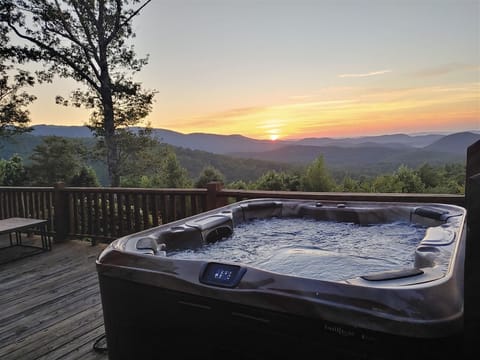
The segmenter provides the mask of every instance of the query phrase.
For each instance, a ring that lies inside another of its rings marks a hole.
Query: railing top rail
[[[113,187],[67,187],[60,189],[60,191],[75,192],[88,192],[93,193],[97,192],[106,193],[155,193],[176,194],[181,195],[202,194],[206,194],[207,190],[198,188],[185,189],[173,188],[135,188]]]
[[[0,186],[0,191],[53,191],[54,189],[54,187],[30,187],[22,186],[24,187],[14,186]]]
[[[218,194],[219,196],[232,197],[259,197],[282,198],[311,199],[337,200],[344,201],[348,200],[355,201],[409,202],[437,202],[464,205],[464,195],[442,194],[408,193],[358,193],[336,192],[308,192],[286,191],[271,191],[249,190],[237,190],[223,189]]]

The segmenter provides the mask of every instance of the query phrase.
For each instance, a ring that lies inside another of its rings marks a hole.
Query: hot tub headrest
[[[243,208],[247,210],[262,210],[271,208],[275,208],[282,207],[282,203],[277,201],[261,201],[263,202],[249,203],[251,204],[242,205]]]
[[[241,208],[243,212],[243,216],[245,221],[253,219],[260,218],[259,219],[272,217],[277,216],[282,216],[282,210],[283,206],[282,202],[278,201],[258,201],[250,203],[241,205]]]
[[[186,226],[196,229],[200,232],[205,243],[211,243],[220,240],[229,236],[233,233],[233,222],[232,218],[230,213],[230,215],[217,215],[209,216],[202,218],[196,219],[185,223]]]
[[[414,210],[414,214],[421,216],[436,220],[443,221],[445,221],[448,217],[449,212],[446,210],[429,207],[419,207]]]
[[[165,247],[164,243],[159,244],[154,238],[150,237],[145,237],[138,239],[136,243],[136,249],[142,251],[147,252],[145,253],[157,254],[160,252],[158,251],[163,251]]]

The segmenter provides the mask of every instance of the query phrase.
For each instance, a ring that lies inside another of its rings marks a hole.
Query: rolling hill
[[[475,133],[471,132],[462,132],[445,136],[427,146],[423,149],[434,152],[438,151],[441,152],[446,152],[454,154],[465,155],[468,145],[472,144],[479,140],[480,140],[480,134]]]
[[[341,146],[319,146],[289,145],[271,151],[259,152],[245,152],[229,154],[235,157],[272,161],[302,164],[308,164],[320,155],[324,157],[327,166],[333,169],[340,169],[344,168],[357,170],[366,167],[376,167],[387,170],[396,168],[402,164],[415,168],[423,163],[429,163],[433,165],[439,165],[447,163],[462,162],[466,161],[466,151],[467,147],[480,139],[480,134],[469,132],[463,132],[444,136],[425,147],[419,148],[396,143],[396,146],[371,143],[360,143],[349,147]]]

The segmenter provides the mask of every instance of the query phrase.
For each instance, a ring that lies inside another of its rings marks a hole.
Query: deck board
[[[104,246],[92,246],[87,242],[74,240],[59,244],[54,244],[52,251],[38,254],[18,260],[0,264],[0,358],[7,360],[21,359],[30,360],[38,359],[93,360],[108,360],[107,355],[95,352],[92,347],[96,339],[104,333],[103,316],[99,291],[97,274],[95,268],[95,260]]]

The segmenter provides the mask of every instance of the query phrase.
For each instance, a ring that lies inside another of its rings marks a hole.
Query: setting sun
[[[278,134],[270,134],[270,140],[273,141],[277,140],[279,136]]]

